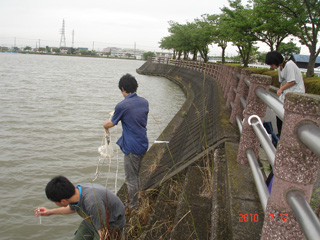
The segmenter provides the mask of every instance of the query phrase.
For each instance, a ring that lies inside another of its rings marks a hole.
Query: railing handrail
[[[316,124],[309,122],[308,122],[301,124],[297,129],[297,133],[299,140],[305,144],[310,150],[318,156],[320,156],[320,128],[315,125]]]
[[[253,115],[249,117],[248,122],[253,128],[267,156],[269,162],[273,169],[274,165],[274,162],[275,158],[276,150],[273,144],[264,127],[261,122],[260,118],[258,116],[254,115]],[[255,117],[256,121],[252,121]]]
[[[240,133],[242,133],[242,120],[240,116],[238,115],[236,115],[236,120],[239,130]]]
[[[283,104],[280,100],[276,98],[262,87],[257,87],[255,91],[256,95],[270,108],[272,109],[281,120],[283,120],[284,115],[284,111]]]
[[[298,190],[293,189],[295,190],[290,190],[286,195],[286,197],[287,201],[294,213],[296,218],[300,225],[304,233],[308,240],[316,240],[320,239],[320,223],[318,218],[315,214],[306,200],[303,194]]]
[[[269,192],[264,180],[263,175],[255,155],[254,151],[252,149],[248,149],[247,148],[246,153],[248,160],[254,179],[255,183],[258,193],[259,197],[262,207],[263,211],[266,212],[267,202],[270,195],[269,196]]]

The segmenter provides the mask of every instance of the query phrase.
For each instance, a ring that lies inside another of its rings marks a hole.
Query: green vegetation
[[[284,57],[285,59],[289,59],[290,58],[292,54],[299,54],[300,52],[301,48],[297,47],[292,41],[292,39],[290,42],[286,43],[281,43],[278,50]]]
[[[151,57],[155,57],[155,53],[153,52],[147,52],[143,54],[143,59],[146,60],[147,60],[149,56]]]
[[[317,47],[318,43],[318,38],[320,26],[320,2],[317,0],[307,0],[303,1],[295,0],[254,0],[255,4],[259,5],[265,12],[268,15],[271,9],[275,9],[278,14],[278,25],[283,19],[287,25],[287,30],[289,34],[299,39],[300,43],[308,48],[310,53],[310,59],[307,73],[307,77],[312,77],[314,74],[314,67],[316,58],[320,52],[320,46]],[[284,18],[279,20],[280,15]],[[264,19],[268,20],[271,18],[266,18]]]
[[[318,38],[320,26],[320,2],[317,0],[307,0],[303,1],[295,0],[256,0],[248,1],[248,5],[243,6],[241,0],[229,0],[229,7],[225,7],[221,9],[221,14],[210,15],[208,14],[202,15],[200,19],[196,19],[192,22],[181,24],[174,21],[170,21],[168,30],[170,35],[162,38],[160,42],[160,48],[173,50],[175,58],[181,59],[183,54],[183,59],[188,59],[189,55],[193,55],[193,60],[197,60],[198,52],[206,63],[208,60],[208,52],[210,44],[216,44],[222,49],[222,63],[225,63],[225,51],[229,42],[237,48],[242,63],[246,68],[249,62],[259,60],[263,60],[263,53],[259,53],[256,45],[257,41],[267,44],[271,51],[279,51],[287,57],[294,53],[298,53],[300,49],[296,47],[292,40],[286,43],[285,40],[290,37],[298,39],[300,43],[308,48],[310,53],[310,61],[308,67],[307,76],[311,78],[314,74],[314,67],[316,58],[320,52],[320,48],[318,45]]]
[[[320,77],[309,77],[303,76],[304,80],[305,87],[306,89],[306,93],[315,94],[320,95]],[[276,87],[280,87],[280,84],[278,78],[278,71],[276,70],[271,70],[267,68],[244,68],[256,74],[260,74],[267,75],[272,77],[272,83],[271,85]],[[240,67],[239,64],[238,67]]]
[[[30,46],[26,46],[24,49],[24,51],[29,51],[33,49],[30,47]]]

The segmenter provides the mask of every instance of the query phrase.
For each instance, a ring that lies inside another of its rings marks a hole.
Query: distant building
[[[0,45],[0,51],[8,51],[10,49],[7,47],[1,47]]]
[[[82,47],[78,47],[77,50],[81,51],[80,50],[88,51],[90,49]]]
[[[102,52],[103,52],[103,56],[117,57],[124,58],[130,58],[141,59],[143,54],[145,51],[137,49],[133,49],[129,48],[124,49],[115,47],[107,47],[109,48],[104,48]]]
[[[71,47],[60,47],[60,53],[62,54],[66,54],[71,51]]]
[[[295,54],[291,56],[289,60],[291,60],[295,62],[299,68],[303,68],[307,69],[310,57],[309,55],[305,55]],[[315,68],[319,66],[320,66],[320,57],[317,57],[316,60],[314,68]]]
[[[173,57],[173,53],[165,52],[156,52],[155,55],[156,53],[156,57],[160,57],[171,58]]]

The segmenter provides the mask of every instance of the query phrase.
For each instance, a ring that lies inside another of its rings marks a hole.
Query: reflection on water
[[[113,111],[115,104],[124,99],[118,87],[118,79],[127,72],[136,76],[139,86],[137,94],[149,100],[150,112],[148,124],[148,137],[151,145],[181,106],[186,98],[178,86],[163,78],[138,75],[135,70],[142,65],[143,61],[113,60],[109,59],[30,55],[0,53],[0,149],[1,173],[0,182],[1,186],[0,190],[1,198],[0,205],[1,239],[73,239],[73,233],[81,220],[78,215],[42,217],[42,225],[33,213],[33,209],[40,205],[50,208],[55,206],[45,198],[44,190],[46,183],[54,176],[59,174],[67,176],[73,183],[86,182],[92,182],[98,161],[98,148],[101,144],[104,132],[102,126],[103,122],[109,117],[109,112]],[[123,162],[123,155],[114,144],[115,154],[111,166],[111,173],[108,173],[108,161],[103,164],[101,174],[95,182],[105,185],[108,178],[108,188],[114,190],[114,180],[117,161],[119,162],[118,189],[123,182],[124,177]],[[113,143],[117,140],[121,133],[121,125],[111,130]]]

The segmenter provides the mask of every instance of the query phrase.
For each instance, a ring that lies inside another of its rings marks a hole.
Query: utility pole
[[[65,32],[65,21],[63,18],[63,22],[61,32],[60,30],[61,35],[60,44],[60,48],[62,47],[66,47],[66,43]]]
[[[92,51],[94,51],[94,40],[93,43]]]
[[[74,29],[72,32],[72,48],[74,48]]]

